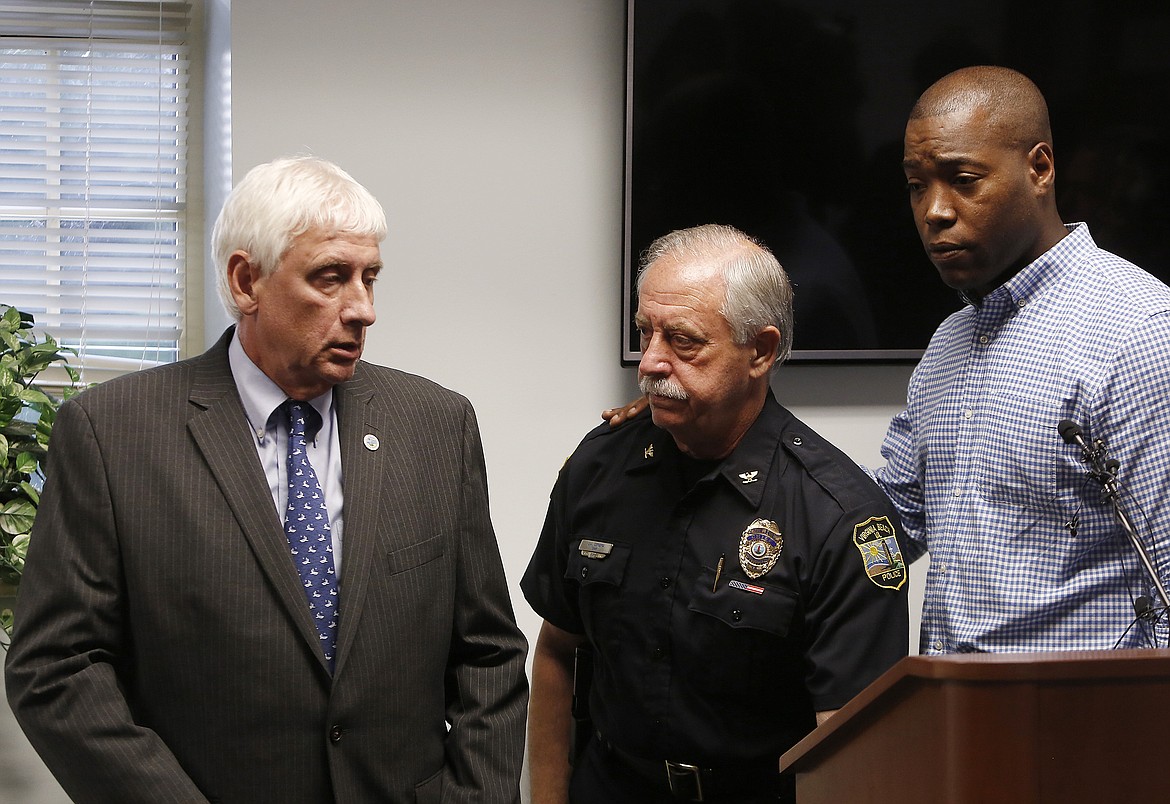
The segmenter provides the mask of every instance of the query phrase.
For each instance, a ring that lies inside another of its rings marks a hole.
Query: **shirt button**
[[[660,587],[664,589],[668,588],[671,584],[671,579],[668,577],[662,577],[659,581]]]
[[[932,643],[933,649],[937,651],[942,651],[943,647],[943,643],[940,641],[936,641]]]
[[[731,615],[734,622],[738,622],[742,620],[742,610],[733,610]]]
[[[963,410],[962,414],[965,419],[969,419],[973,418],[973,410],[968,408]]]
[[[979,338],[979,342],[982,344],[987,344],[990,340],[989,336],[985,335],[981,335]]]
[[[332,743],[338,743],[342,737],[343,731],[339,725],[333,725],[329,732],[329,738]]]
[[[940,562],[938,566],[938,571],[941,573],[945,573],[947,570],[946,564]]]
[[[589,572],[589,567],[582,567],[580,571],[580,575],[582,579],[586,579]]]
[[[656,647],[652,652],[652,657],[656,660],[660,660],[664,658],[667,652],[661,647]]]

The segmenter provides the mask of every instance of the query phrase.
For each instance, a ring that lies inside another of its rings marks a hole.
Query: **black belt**
[[[715,768],[703,767],[695,764],[665,760],[652,760],[636,756],[609,742],[598,732],[597,738],[602,751],[659,788],[668,791],[674,798],[684,801],[706,801],[737,794],[759,794],[776,789],[780,781],[778,761],[746,763]]]

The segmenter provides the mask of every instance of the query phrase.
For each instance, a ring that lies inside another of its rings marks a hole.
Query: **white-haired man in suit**
[[[387,222],[377,200],[340,168],[317,158],[280,159],[251,170],[229,197],[212,234],[222,298],[238,322],[203,356],[103,383],[62,406],[56,422],[46,482],[20,594],[16,628],[6,670],[9,698],[18,720],[65,790],[77,801],[160,802],[445,802],[517,800],[526,700],[525,641],[516,627],[489,515],[483,455],[474,413],[467,400],[422,378],[362,362],[365,329],[374,323],[373,291]]]

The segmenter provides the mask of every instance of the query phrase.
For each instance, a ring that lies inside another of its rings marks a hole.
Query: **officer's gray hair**
[[[737,344],[745,344],[767,326],[776,326],[781,336],[773,370],[787,359],[791,351],[793,332],[793,290],[786,272],[768,248],[756,239],[731,226],[714,224],[707,224],[674,231],[655,240],[642,255],[636,287],[640,294],[647,267],[664,258],[713,261],[725,279],[725,299],[720,312],[727,321]]]

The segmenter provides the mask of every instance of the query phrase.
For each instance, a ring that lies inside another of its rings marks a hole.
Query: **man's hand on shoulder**
[[[602,412],[602,418],[615,428],[627,421],[635,417],[648,407],[648,397],[642,396],[624,406],[607,409]]]

